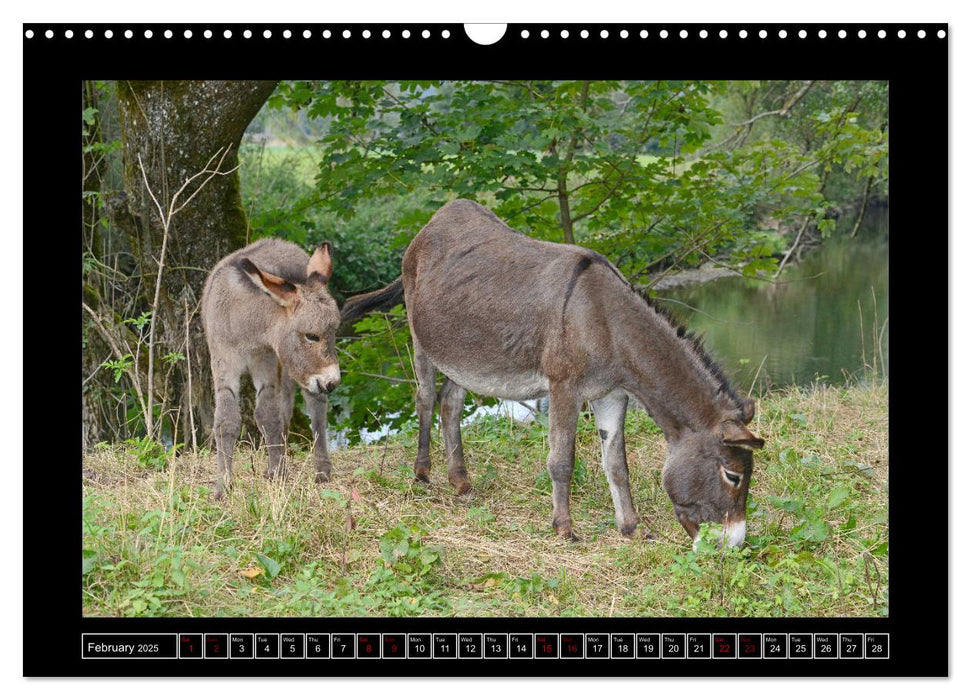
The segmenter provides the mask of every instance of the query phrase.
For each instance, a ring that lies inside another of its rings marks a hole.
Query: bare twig
[[[769,355],[765,354],[762,359],[758,368],[754,376],[747,395],[751,396],[753,391],[759,375],[763,367],[768,356]]]
[[[803,220],[802,225],[792,245],[783,258],[778,267],[772,279],[778,279],[786,263],[797,248],[801,239],[807,228],[811,217],[806,216]]]
[[[142,162],[140,153],[137,157],[145,188],[159,215],[163,232],[161,248],[157,262],[158,266],[149,325],[148,358],[146,432],[149,437],[153,437],[155,428],[153,411],[154,391],[154,374],[155,336],[162,278],[165,267],[165,259],[171,226],[173,218],[187,206],[216,175],[229,175],[237,169],[239,165],[227,171],[221,171],[221,167],[229,151],[229,146],[217,150],[209,159],[203,169],[188,178],[169,200],[167,208],[163,206],[149,184],[147,172]],[[180,201],[183,194],[192,183],[202,176],[207,176],[196,187],[188,197]],[[210,167],[218,159],[215,168]]]
[[[538,407],[534,407],[521,400],[517,400],[516,403],[530,411],[534,416],[541,412],[536,408]]]
[[[865,339],[864,324],[862,306],[858,298],[857,301],[861,335],[861,343],[862,363],[864,368],[868,367],[866,359]]]
[[[89,314],[101,336],[110,347],[117,360],[122,360],[127,354],[134,358],[131,368],[124,370],[129,377],[136,394],[143,416],[147,416],[147,407],[144,394],[141,387],[137,350],[133,353],[126,341],[119,341],[114,334],[110,332],[97,313],[90,307],[82,301],[82,308]],[[119,343],[124,343],[124,349]]]
[[[867,180],[865,186],[862,201],[858,215],[852,230],[849,236],[851,239],[856,237],[860,229],[867,207],[871,189],[875,178],[871,175]]]
[[[114,355],[110,354],[102,362],[97,364],[94,371],[87,377],[82,381],[82,388],[101,370],[104,363],[111,359],[111,357]]]
[[[395,383],[406,383],[417,384],[417,381],[413,379],[395,377],[373,373],[359,371],[356,373],[361,375],[386,380]]]
[[[752,326],[752,322],[742,321],[730,321],[716,317],[700,309],[680,300],[672,298],[657,296],[659,297],[654,297],[656,300],[663,301],[684,306],[692,311],[717,322],[726,324]]]
[[[185,319],[185,340],[187,375],[187,387],[189,399],[188,404],[188,411],[192,444],[193,453],[197,454],[198,450],[194,418],[193,404],[194,404],[192,388],[192,375],[191,368],[192,364],[190,338],[190,315],[188,305],[188,301],[184,299]]]
[[[802,87],[778,109],[763,112],[737,124],[732,124],[734,131],[727,137],[721,141],[705,149],[705,154],[715,151],[734,140],[738,140],[737,147],[744,139],[739,138],[744,133],[746,138],[755,123],[760,120],[772,116],[788,117],[792,109],[807,93],[816,81],[805,81]]]

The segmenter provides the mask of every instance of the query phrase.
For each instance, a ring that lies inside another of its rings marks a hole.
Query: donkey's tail
[[[402,278],[399,276],[396,280],[382,289],[367,293],[353,296],[347,299],[341,311],[341,321],[342,325],[355,323],[369,313],[375,310],[387,310],[398,304],[403,303],[404,299]]]

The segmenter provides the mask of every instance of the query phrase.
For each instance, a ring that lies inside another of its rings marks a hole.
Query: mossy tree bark
[[[103,439],[109,430],[101,405],[107,393],[96,379],[102,362],[111,358],[111,352],[104,340],[85,326],[83,336],[84,350],[82,356],[82,444],[86,448]],[[98,257],[103,248],[103,243],[98,219],[101,213],[97,204],[92,198],[84,196],[82,200],[82,249],[89,255]],[[82,192],[100,192],[107,161],[92,150],[82,148]],[[84,81],[82,92],[82,109],[101,109],[102,105],[97,91],[92,81]],[[85,267],[83,283],[86,291],[89,287],[93,295],[100,299],[98,277]],[[85,145],[103,141],[99,120],[87,126],[87,138]]]
[[[220,149],[230,149],[219,170],[228,172],[237,166],[237,148],[248,125],[273,91],[276,81],[121,81],[117,83],[122,130],[124,205],[113,209],[112,222],[127,233],[141,280],[140,293],[148,309],[152,304],[164,228],[146,185],[165,208],[185,181],[200,172]],[[207,273],[224,255],[247,244],[248,224],[241,198],[238,173],[213,177],[190,203],[172,219],[163,270],[157,317],[156,358],[171,352],[183,352],[187,361],[173,364],[158,363],[157,400],[178,424],[179,442],[191,444],[189,410],[191,404],[197,437],[207,439],[213,423],[213,398],[208,351],[198,314],[199,299]],[[184,202],[194,189],[191,184],[179,199]],[[191,397],[188,390],[188,362],[191,366]],[[189,317],[188,344],[186,340],[186,309]]]

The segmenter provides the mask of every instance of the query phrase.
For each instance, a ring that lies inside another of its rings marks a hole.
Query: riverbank
[[[296,446],[289,477],[272,483],[264,479],[265,452],[242,447],[236,454],[234,489],[225,504],[211,500],[216,455],[207,451],[171,458],[165,466],[143,464],[133,447],[105,446],[85,457],[83,558],[83,614],[95,616],[877,616],[887,615],[888,562],[887,505],[887,385],[786,389],[761,398],[753,429],[766,439],[766,448],[756,454],[745,547],[719,552],[704,544],[694,553],[660,483],[665,449],[662,434],[643,412],[631,412],[626,426],[634,503],[658,540],[627,540],[616,531],[608,488],[599,466],[599,441],[590,415],[580,421],[572,503],[577,542],[559,541],[550,528],[550,482],[544,468],[548,433],[539,423],[488,417],[465,429],[465,452],[474,490],[459,498],[447,483],[440,436],[434,435],[432,485],[414,484],[410,464],[415,452],[414,431],[336,453],[333,482],[317,486],[306,444]]]
[[[742,277],[741,273],[727,267],[709,262],[698,268],[684,270],[662,277],[652,284],[651,288],[656,291],[661,291],[703,283],[726,277]]]

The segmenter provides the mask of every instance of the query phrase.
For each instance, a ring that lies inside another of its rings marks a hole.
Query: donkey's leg
[[[307,391],[301,390],[310,416],[313,435],[313,444],[317,484],[329,481],[332,470],[332,464],[328,451],[327,424],[328,399],[326,394],[311,394]]]
[[[217,477],[213,496],[218,499],[224,498],[231,484],[233,451],[242,426],[238,398],[242,368],[233,363],[227,362],[213,354],[211,362],[215,396],[214,426],[213,430],[217,448]]]
[[[255,420],[263,436],[268,455],[268,468],[265,474],[269,479],[283,473],[282,465],[285,449],[285,430],[287,426],[283,425],[280,395],[280,379],[281,371],[278,364],[278,359],[274,353],[264,353],[250,359],[250,369],[256,393]]]
[[[575,394],[569,387],[560,384],[550,386],[549,419],[549,435],[550,449],[547,464],[552,483],[553,509],[553,527],[557,534],[568,539],[577,539],[572,532],[572,524],[569,501],[575,454],[575,440],[580,403]]]
[[[616,524],[621,533],[627,536],[632,536],[639,522],[631,497],[625,446],[624,427],[628,401],[628,394],[620,389],[590,403],[595,415],[595,421],[601,441],[602,455],[602,467],[607,479],[615,510]]]
[[[436,396],[435,381],[436,369],[415,340],[413,344],[414,348],[414,365],[418,388],[416,396],[416,406],[419,422],[418,450],[414,466],[415,480],[422,482],[429,482],[430,464],[430,437]]]
[[[279,388],[281,420],[284,428],[284,443],[287,444],[287,438],[292,418],[296,388],[296,384],[286,371],[281,368],[280,373],[280,388]]]
[[[450,482],[455,488],[459,495],[465,494],[472,488],[465,468],[460,426],[466,390],[446,377],[439,395],[441,421],[448,466],[448,477]]]

